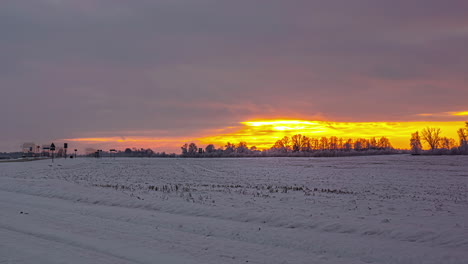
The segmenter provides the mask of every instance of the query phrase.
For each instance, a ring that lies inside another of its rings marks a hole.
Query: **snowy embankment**
[[[95,159],[57,160],[52,167],[50,160],[27,163],[0,163],[0,263],[272,263],[466,263],[468,257],[468,162],[465,157],[419,157],[400,155],[338,158],[262,158],[240,159]]]

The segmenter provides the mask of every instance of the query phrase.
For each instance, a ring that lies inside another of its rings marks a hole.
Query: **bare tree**
[[[236,148],[235,144],[228,142],[227,143],[225,146],[225,148],[224,152],[228,154],[231,153],[233,153],[234,152]]]
[[[466,122],[466,126],[465,128],[461,128],[457,130],[457,132],[459,136],[460,140],[460,144],[461,146],[466,145],[468,144],[468,122]]]
[[[344,142],[343,148],[344,150],[349,151],[353,148],[354,143],[352,139],[348,139],[346,142],[345,144]]]
[[[186,155],[188,152],[188,145],[186,142],[181,148],[182,151],[182,155]],[[124,151],[127,153],[127,150]],[[131,154],[131,149],[130,152]]]
[[[414,133],[412,133],[410,141],[411,150],[413,154],[420,154],[422,150],[422,145],[420,139],[419,132],[417,131]]]
[[[464,153],[468,153],[468,122],[466,122],[466,124],[465,128],[461,128],[457,130],[458,136],[459,134],[460,142],[460,150]]]
[[[332,150],[337,150],[338,148],[338,138],[336,136],[332,136],[331,138],[330,136],[329,143],[329,149]]]
[[[307,137],[302,136],[301,134],[297,134],[297,135],[292,136],[291,140],[292,144],[293,152],[296,152],[301,151],[305,144],[307,140],[308,141]]]
[[[384,149],[386,150],[391,149],[393,148],[391,144],[389,139],[385,137],[381,137],[378,142],[378,146],[380,149]]]
[[[287,136],[283,137],[281,140],[283,145],[287,152],[290,151],[291,147],[290,145],[291,141],[289,137]]]
[[[329,142],[327,137],[321,137],[320,142],[320,146],[321,150],[325,150],[329,148]]]
[[[248,146],[246,142],[239,142],[239,143],[236,148],[236,152],[239,153],[247,153],[249,150]]]
[[[212,153],[216,151],[216,149],[214,145],[212,144],[210,144],[206,146],[205,151],[207,153]]]
[[[314,138],[309,138],[309,142],[310,150],[317,150],[321,147],[319,147],[320,144],[318,139]]]
[[[340,137],[338,140],[338,149],[343,150],[344,146],[344,142],[343,138]]]
[[[460,141],[460,145],[462,146],[468,144],[468,131],[465,131],[468,129],[462,128],[461,128],[457,130],[458,136],[459,134]]]
[[[194,143],[190,143],[188,149],[188,154],[191,155],[195,155],[197,153],[198,149],[197,145]]]
[[[291,140],[290,139],[287,135],[280,140],[276,141],[273,147],[271,148],[275,149],[280,152],[289,152],[291,148],[290,145]]]
[[[304,136],[303,137],[303,142],[302,146],[301,151],[306,152],[310,152],[312,148],[311,146],[311,142],[309,138],[310,137]]]
[[[370,145],[368,140],[364,138],[359,138],[355,140],[354,145],[354,149],[358,151],[368,150]]]
[[[372,137],[369,141],[369,149],[378,149],[379,147],[379,145],[375,137]]]
[[[434,128],[428,127],[422,130],[422,139],[430,146],[431,150],[434,150],[438,148],[440,144],[441,139],[440,135],[441,133],[441,129],[439,128]]]
[[[440,146],[444,149],[450,150],[451,149],[455,147],[455,140],[452,138],[442,137],[440,142]]]

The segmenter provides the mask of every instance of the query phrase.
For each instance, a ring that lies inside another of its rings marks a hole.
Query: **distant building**
[[[36,144],[31,142],[26,142],[28,143],[23,143],[22,148],[23,157],[32,157],[36,156]]]
[[[41,156],[48,157],[50,156],[50,145],[48,144],[43,144],[41,148]]]

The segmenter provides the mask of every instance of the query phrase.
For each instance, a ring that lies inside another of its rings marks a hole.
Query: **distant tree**
[[[297,152],[302,150],[302,149],[306,143],[306,141],[308,141],[307,137],[302,136],[301,134],[299,134],[292,136],[291,140],[293,153],[294,152]]]
[[[362,151],[367,149],[368,148],[368,144],[367,140],[363,138],[358,138],[360,139],[356,139],[354,143],[354,149],[357,151]]]
[[[374,138],[376,137],[372,137],[369,141],[369,149],[377,149],[379,148],[379,144],[378,144],[376,139]]]
[[[345,144],[344,142],[343,148],[344,150],[349,151],[353,148],[354,143],[352,139],[348,139],[346,142]]]
[[[277,140],[271,148],[275,150],[276,150],[280,151],[283,147],[282,141],[281,140]]]
[[[320,140],[319,145],[320,143],[320,149],[323,150],[328,150],[329,146],[328,138],[324,137],[323,136]]]
[[[419,133],[417,130],[415,133],[412,133],[410,141],[411,152],[414,154],[420,154],[422,150],[422,145],[420,140]]]
[[[287,136],[283,137],[281,140],[282,144],[286,151],[287,152],[289,152],[291,149],[291,141],[289,137]]]
[[[361,142],[362,146],[362,150],[368,150],[369,148],[369,140],[364,138],[362,138],[358,140],[362,141]]]
[[[154,155],[154,151],[151,149],[149,148],[144,150],[145,156],[150,157],[152,157]]]
[[[320,143],[318,139],[316,138],[309,138],[309,143],[311,151],[312,150],[319,150],[320,148]]]
[[[460,139],[460,147],[464,147],[462,148],[468,147],[468,122],[466,122],[465,127],[466,128],[461,128],[457,130],[458,135]]]
[[[338,141],[338,149],[342,150],[344,146],[344,142],[343,138],[339,138]]]
[[[126,148],[124,151],[124,152],[126,155],[130,155],[132,152],[133,151],[129,148]]]
[[[338,138],[336,136],[332,136],[331,138],[330,136],[329,143],[329,149],[332,150],[337,150],[338,148]]]
[[[303,136],[303,143],[301,149],[301,151],[306,152],[308,152],[312,150],[311,141],[307,136]]]
[[[210,144],[206,146],[205,151],[207,153],[214,153],[216,150],[215,146],[212,144]]]
[[[248,153],[249,151],[249,149],[246,142],[239,142],[239,143],[236,148],[236,152],[239,153]]]
[[[181,147],[182,153],[182,155],[187,155],[188,153],[188,144],[186,143]]]
[[[198,152],[198,148],[196,144],[192,142],[192,143],[189,144],[188,149],[188,154],[190,155],[194,155]]]
[[[438,148],[440,144],[441,137],[440,136],[441,132],[440,128],[434,128],[428,127],[422,130],[422,139],[430,146],[431,150],[434,150]]]
[[[444,149],[450,150],[451,149],[455,147],[455,140],[452,138],[442,137],[440,141],[440,146]]]
[[[289,137],[286,136],[281,139],[276,141],[272,148],[273,149],[276,151],[285,153],[290,151],[291,148],[289,144],[290,144],[290,140]]]
[[[233,144],[229,142],[228,141],[225,147],[224,153],[230,154],[231,153],[235,152],[236,148],[235,144]]]
[[[389,139],[385,137],[381,137],[378,142],[378,147],[379,149],[388,150],[393,148],[391,144]]]

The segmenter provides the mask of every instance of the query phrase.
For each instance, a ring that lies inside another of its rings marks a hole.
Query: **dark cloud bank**
[[[306,117],[346,121],[376,121],[417,120],[419,113],[466,110],[468,95],[468,28],[468,1],[402,1],[314,1],[244,0],[232,1],[184,0],[142,1],[112,0],[5,0],[0,2],[0,150],[15,150],[22,141],[40,141],[61,138],[90,136],[95,132],[119,137],[124,131],[160,131],[161,135],[188,136],[200,130],[228,126],[250,118],[263,117]]]

